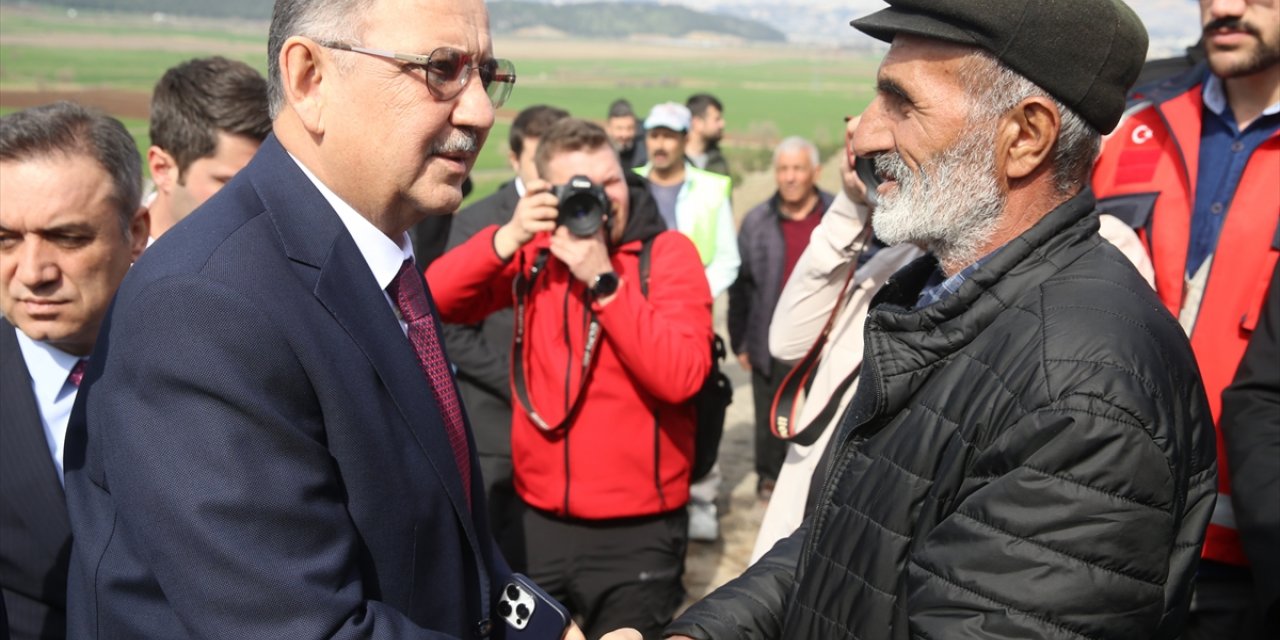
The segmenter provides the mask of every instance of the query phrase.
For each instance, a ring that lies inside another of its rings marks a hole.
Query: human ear
[[[333,72],[333,66],[330,60],[321,56],[318,45],[309,39],[293,35],[282,44],[279,61],[281,80],[286,105],[296,113],[306,129],[313,134],[323,134],[325,129],[323,115],[325,102],[323,90],[326,74]]]
[[[146,247],[149,239],[150,231],[150,220],[149,209],[145,207],[139,207],[130,221],[130,246],[131,262],[136,262]]]
[[[1004,176],[1010,181],[1027,178],[1042,168],[1047,169],[1048,161],[1058,139],[1061,117],[1053,101],[1043,96],[1035,96],[1024,99],[1002,118],[997,137],[997,143]]]
[[[153,182],[158,192],[168,194],[179,181],[179,171],[176,161],[169,153],[157,146],[153,145],[147,149],[147,164]]]

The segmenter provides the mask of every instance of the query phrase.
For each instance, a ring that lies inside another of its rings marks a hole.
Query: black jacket
[[[0,593],[5,619],[0,621],[1,632],[7,619],[8,633],[0,633],[0,637],[56,639],[66,637],[66,599],[68,564],[71,548],[71,532],[63,489],[47,443],[38,403],[32,391],[32,380],[15,333],[17,329],[5,318],[0,317]]]
[[[712,142],[707,145],[705,152],[705,163],[699,168],[715,173],[726,176],[731,177],[729,167],[726,159],[720,149],[718,142]]]
[[[1280,364],[1280,279],[1280,266],[1273,273],[1267,299],[1259,321],[1232,383],[1223,393],[1221,428],[1225,440],[1232,491],[1231,497],[1242,543],[1251,565],[1255,586],[1266,620],[1264,628],[1280,629]]]
[[[769,326],[784,285],[783,274],[786,258],[786,248],[781,227],[780,199],[776,191],[773,196],[750,210],[744,218],[738,234],[739,253],[742,261],[737,278],[729,290],[727,324],[732,350],[736,353],[747,352],[753,368],[769,376],[772,362],[768,342]],[[835,197],[831,194],[818,189],[821,211],[825,212]]]
[[[1213,427],[1192,354],[1182,330],[1126,259],[1099,235],[1093,194],[1086,192],[1061,205],[993,256],[954,295],[918,311],[912,305],[937,264],[927,256],[902,269],[876,296],[865,329],[867,350],[859,389],[832,443],[833,457],[819,506],[799,532],[781,542],[749,571],[691,608],[670,630],[701,638],[1117,638],[1175,638],[1184,621],[1199,550],[1216,495]]]
[[[495,456],[506,458],[506,479],[509,483],[510,469],[511,396],[509,380],[510,351],[514,329],[513,311],[504,309],[492,314],[477,325],[444,325],[445,346],[450,360],[456,366],[458,386],[471,421],[478,453],[488,472],[485,479],[487,487],[504,479],[492,478],[493,470],[485,459]],[[453,249],[487,226],[507,224],[520,198],[513,180],[501,185],[495,193],[471,205],[454,216],[447,243],[448,249]]]

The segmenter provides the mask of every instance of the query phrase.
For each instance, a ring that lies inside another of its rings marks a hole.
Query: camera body
[[[558,199],[558,208],[557,225],[566,227],[573,235],[580,237],[591,237],[603,226],[605,219],[612,208],[602,186],[594,184],[587,176],[578,175],[571,178],[566,184],[552,187],[551,191]]]

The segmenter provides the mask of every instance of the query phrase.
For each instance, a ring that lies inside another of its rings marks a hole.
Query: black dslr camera
[[[558,207],[557,225],[564,226],[574,235],[580,237],[589,237],[594,234],[602,227],[605,217],[611,209],[610,203],[602,187],[591,182],[589,178],[579,175],[571,178],[567,184],[552,187],[551,192],[559,198]]]

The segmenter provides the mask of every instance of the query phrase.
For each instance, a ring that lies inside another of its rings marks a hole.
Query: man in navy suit
[[[25,110],[0,118],[0,288],[0,470],[0,638],[64,638],[68,561],[72,540],[62,485],[63,453],[67,423],[83,373],[83,361],[92,350],[110,301],[131,263],[142,252],[148,237],[148,213],[140,208],[141,168],[136,144],[120,121],[66,101]]]
[[[438,338],[439,330],[406,231],[425,216],[451,213],[460,204],[464,180],[515,79],[511,63],[493,58],[486,10],[480,0],[277,1],[268,41],[272,132],[251,163],[209,201],[155,243],[126,278],[104,328],[72,417],[67,460],[68,504],[75,536],[69,583],[68,628],[76,638],[425,638],[502,636],[495,605],[510,572],[492,544],[474,448]]]

